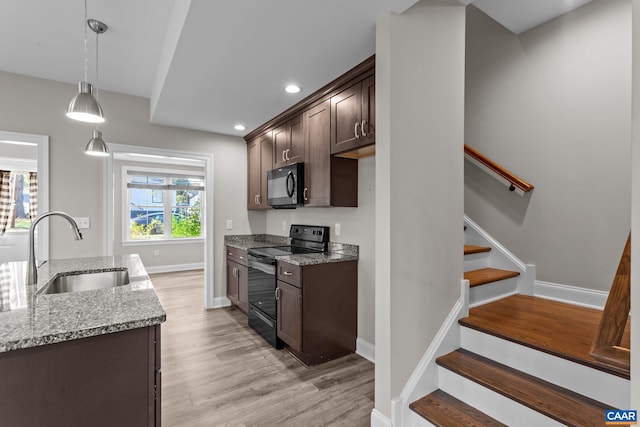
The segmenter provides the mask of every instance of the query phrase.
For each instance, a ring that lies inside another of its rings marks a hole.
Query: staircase
[[[416,415],[410,418],[410,425],[425,426],[559,426],[604,426],[606,409],[629,409],[630,399],[629,372],[600,363],[590,353],[602,311],[521,294],[522,268],[509,268],[498,258],[497,266],[493,265],[497,257],[489,255],[495,250],[495,245],[479,242],[474,234],[465,246],[465,279],[469,281],[470,308],[468,316],[458,320],[460,348],[437,357],[437,389],[408,405]],[[629,348],[629,324],[621,343]]]

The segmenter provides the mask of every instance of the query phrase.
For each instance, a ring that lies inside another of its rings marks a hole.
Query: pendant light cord
[[[83,23],[84,31],[84,81],[87,82],[88,80],[88,66],[87,43],[87,7],[87,0],[84,0],[84,19]]]

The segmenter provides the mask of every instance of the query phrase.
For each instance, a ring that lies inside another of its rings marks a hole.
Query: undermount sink
[[[51,281],[45,285],[38,292],[38,294],[53,294],[71,292],[92,290],[112,288],[129,284],[129,275],[127,269],[120,269],[116,270],[91,272],[84,272],[80,273],[76,272],[62,273],[58,275]]]

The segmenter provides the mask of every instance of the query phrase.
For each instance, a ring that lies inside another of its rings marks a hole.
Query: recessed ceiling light
[[[236,130],[241,131],[245,130],[247,128],[244,125],[240,124],[236,124],[234,127]]]
[[[293,94],[298,93],[302,90],[301,89],[299,86],[292,84],[285,86],[285,92]]]

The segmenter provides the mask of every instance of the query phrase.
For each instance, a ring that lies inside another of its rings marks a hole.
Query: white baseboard
[[[391,419],[385,416],[374,408],[372,411],[371,416],[371,427],[392,427]]]
[[[231,306],[231,301],[226,297],[215,297],[213,300],[213,304],[209,307],[204,307],[207,309],[213,309]]]
[[[356,354],[357,354],[375,364],[375,346],[367,341],[358,337],[356,340]]]
[[[567,285],[540,281],[536,281],[534,287],[534,296],[538,297],[571,304],[590,308],[603,309],[606,303],[608,296],[608,292],[583,288]]]
[[[172,272],[192,270],[204,269],[204,263],[187,263],[189,264],[167,265],[147,267],[145,266],[147,273],[151,274],[160,273]]]

